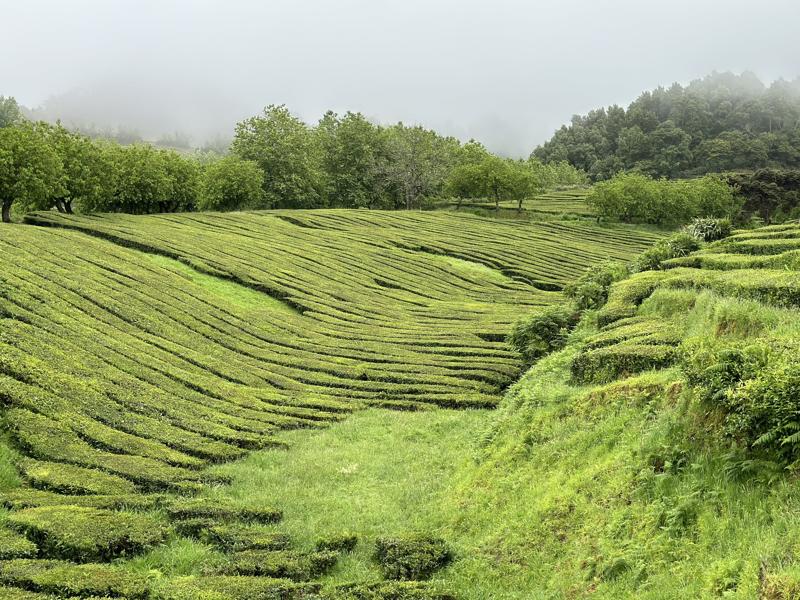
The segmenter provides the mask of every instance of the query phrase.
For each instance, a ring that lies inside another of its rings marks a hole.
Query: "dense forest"
[[[764,167],[800,167],[800,80],[787,81],[780,79],[766,87],[753,73],[716,73],[683,86],[676,83],[668,88],[660,87],[642,94],[626,109],[617,105],[591,111],[586,116],[575,116],[548,141],[534,151],[532,155],[546,162],[566,160],[576,168],[586,171],[594,181],[610,178],[619,171],[634,170],[656,177],[689,177],[711,172],[758,169]]]

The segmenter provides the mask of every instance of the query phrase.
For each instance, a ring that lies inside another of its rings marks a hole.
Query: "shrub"
[[[158,521],[144,514],[119,512],[76,506],[53,506],[27,509],[11,513],[8,518],[10,525],[25,532],[30,539],[34,540],[44,554],[52,557],[73,559],[77,561],[108,560],[121,556],[135,554],[145,550],[165,539],[166,530]]]
[[[680,232],[661,240],[643,253],[636,260],[634,265],[635,271],[645,271],[658,269],[664,261],[677,258],[684,257],[699,249],[700,245],[696,237],[688,233]]]
[[[354,550],[358,542],[358,538],[356,534],[348,533],[342,533],[328,536],[318,540],[315,545],[316,551],[345,552],[350,552]]]
[[[213,525],[204,529],[199,536],[201,540],[227,550],[247,550],[251,549],[272,550],[284,550],[290,545],[290,539],[287,534],[268,530],[258,526],[237,524],[229,524],[227,525]],[[323,550],[328,548],[317,548]]]
[[[328,594],[323,595],[331,600],[454,600],[453,596],[449,594],[435,591],[430,589],[429,584],[412,581],[389,581],[373,583],[355,583],[338,586]]]
[[[109,495],[132,494],[136,491],[134,484],[123,478],[92,469],[88,469],[69,464],[38,461],[29,459],[21,461],[18,465],[23,475],[36,487],[44,488],[67,494],[105,494]]]
[[[452,554],[446,542],[442,539],[425,535],[415,535],[403,537],[380,538],[376,541],[375,556],[383,571],[385,577],[389,579],[418,580],[427,579],[436,571],[447,565],[452,559]]]
[[[147,576],[133,573],[115,565],[93,564],[76,565],[57,560],[39,560],[20,559],[0,562],[0,583],[14,585],[61,596],[120,596],[133,600],[148,598],[149,582]]]
[[[160,590],[156,597],[162,600],[292,600],[311,599],[320,589],[319,584],[297,583],[288,580],[263,577],[229,576],[210,576],[204,577],[188,576],[173,579],[169,584]]]
[[[625,278],[628,274],[627,267],[622,263],[615,261],[606,261],[588,268],[580,278],[565,287],[564,294],[573,301],[578,310],[595,309],[602,307],[607,301],[610,288],[613,283]]]
[[[229,562],[223,569],[225,574],[249,575],[291,579],[300,581],[313,579],[324,574],[332,568],[336,563],[338,556],[335,552],[322,552],[306,553],[290,551],[246,550],[232,554],[229,558]]]
[[[666,367],[674,361],[677,355],[674,346],[640,344],[634,343],[623,343],[581,352],[572,362],[571,369],[574,380],[578,383],[606,383],[629,375],[647,370]]]
[[[36,556],[37,548],[35,544],[20,534],[8,529],[0,528],[0,560],[5,560],[17,558],[31,558]]]
[[[238,506],[230,499],[202,498],[180,498],[174,500],[165,507],[170,519],[177,520],[201,518],[228,521],[240,521],[266,523],[273,523],[279,521],[282,517],[282,511],[265,507],[248,507]]]
[[[698,240],[705,242],[717,241],[730,235],[732,229],[732,225],[730,219],[724,218],[706,218],[695,218],[686,228],[686,232]]]
[[[509,343],[523,358],[529,364],[544,355],[556,350],[563,348],[566,343],[569,331],[576,325],[579,317],[578,312],[567,306],[560,305],[546,308],[525,318],[518,321],[514,326],[508,339]]]

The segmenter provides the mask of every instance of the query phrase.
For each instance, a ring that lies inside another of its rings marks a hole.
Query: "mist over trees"
[[[558,130],[552,138],[534,151],[532,155],[546,163],[565,160],[575,167],[587,172],[594,181],[606,179],[623,170],[633,170],[655,177],[690,177],[706,173],[769,167],[800,167],[800,78],[790,82],[778,80],[766,87],[754,74],[716,73],[683,87],[677,83],[667,88],[661,87],[644,93],[625,109],[616,105],[592,111],[586,115],[573,117],[571,123]]]

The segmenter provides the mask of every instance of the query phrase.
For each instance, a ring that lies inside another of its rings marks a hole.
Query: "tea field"
[[[628,260],[660,236],[640,228],[578,221],[510,222],[447,212],[397,212],[326,210],[211,214],[73,216],[45,212],[27,218],[32,225],[6,225],[0,234],[0,397],[4,429],[0,444],[0,571],[0,598],[97,597],[183,599],[332,598],[445,597],[447,592],[411,582],[359,581],[322,589],[319,578],[333,569],[351,542],[346,535],[323,538],[311,547],[299,547],[278,525],[287,506],[263,504],[259,496],[228,493],[235,474],[218,467],[257,451],[280,451],[290,443],[367,408],[449,414],[454,409],[487,409],[497,405],[505,388],[519,376],[522,365],[503,339],[521,313],[562,301],[561,288],[589,265],[610,258]],[[170,564],[164,556],[193,556],[190,566]]]

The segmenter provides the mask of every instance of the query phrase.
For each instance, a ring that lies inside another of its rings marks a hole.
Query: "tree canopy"
[[[622,170],[635,170],[654,177],[689,177],[711,172],[769,167],[800,167],[800,79],[789,82],[780,79],[767,87],[752,74],[716,73],[684,86],[675,84],[643,93],[626,109],[616,105],[592,111],[583,116],[575,116],[548,141],[534,151],[533,155],[546,163],[566,161],[589,174],[593,180],[606,180]]]

